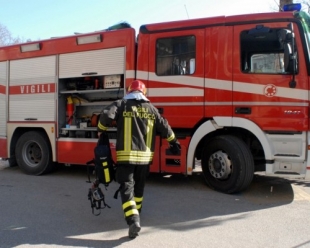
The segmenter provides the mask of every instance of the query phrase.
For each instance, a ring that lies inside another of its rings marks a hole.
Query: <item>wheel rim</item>
[[[31,141],[29,141],[24,145],[22,153],[23,155],[23,159],[27,165],[31,167],[35,167],[41,162],[42,158],[42,150],[38,143]]]
[[[221,179],[227,179],[231,173],[232,164],[227,154],[221,151],[217,151],[211,155],[208,162],[209,170],[211,174],[214,178]]]

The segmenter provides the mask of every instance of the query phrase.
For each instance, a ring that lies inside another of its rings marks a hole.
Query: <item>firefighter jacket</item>
[[[111,125],[112,121],[116,121],[117,131],[116,154],[118,164],[134,164],[149,165],[153,159],[155,144],[155,135],[158,133],[169,142],[175,142],[176,138],[174,133],[171,128],[166,119],[161,116],[156,108],[150,103],[148,99],[143,96],[138,99],[127,99],[125,98],[114,102],[105,108],[101,114],[98,124],[98,132],[106,131]]]

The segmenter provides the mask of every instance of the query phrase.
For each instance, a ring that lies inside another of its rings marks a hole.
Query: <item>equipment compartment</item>
[[[60,79],[59,82],[59,94],[58,113],[59,135],[60,137],[81,138],[97,138],[97,124],[99,120],[100,114],[104,107],[109,105],[114,101],[123,97],[124,95],[124,74],[120,75],[92,76]],[[110,84],[106,89],[105,85],[106,83]]]

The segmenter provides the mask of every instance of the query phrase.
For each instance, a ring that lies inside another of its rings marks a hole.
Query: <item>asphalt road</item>
[[[212,190],[205,185],[201,176],[197,175],[189,177],[179,176],[164,177],[152,173],[148,179],[145,191],[143,210],[141,216],[142,229],[139,237],[133,240],[129,240],[127,227],[123,218],[120,199],[112,198],[118,185],[112,182],[107,191],[102,188],[106,197],[106,201],[111,207],[102,210],[101,215],[93,217],[87,196],[88,190],[86,167],[60,167],[56,172],[43,176],[31,176],[23,174],[18,167],[10,168],[4,163],[0,162],[0,248],[16,247],[20,248],[33,247],[47,248],[54,247],[167,247],[225,247],[268,247],[277,248],[310,247],[310,182],[304,181],[296,181],[267,177],[256,175],[253,182],[248,190],[240,194],[230,195],[223,194]]]

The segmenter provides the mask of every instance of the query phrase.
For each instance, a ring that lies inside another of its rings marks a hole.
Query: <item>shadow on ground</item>
[[[111,231],[119,231],[127,228],[123,220],[120,199],[116,200],[112,197],[118,186],[114,181],[109,187],[107,191],[102,187],[106,197],[106,201],[112,209],[104,209],[98,218],[91,214],[90,202],[86,199],[89,186],[86,166],[76,166],[66,167],[60,164],[58,169],[54,173],[42,176],[31,176],[23,174],[18,167],[0,169],[0,198],[2,215],[7,217],[0,223],[1,233],[5,234],[1,241],[4,248],[6,243],[11,245],[34,244],[56,244],[69,246],[106,247],[114,247],[129,241],[126,234],[121,237],[111,235]],[[144,198],[144,203],[141,216],[144,227],[150,227],[154,229],[168,229],[183,232],[197,228],[202,228],[209,226],[219,225],[224,222],[247,217],[249,212],[289,204],[294,200],[294,192],[291,184],[299,182],[255,175],[252,183],[246,191],[238,194],[230,195],[217,192],[207,187],[202,176],[198,174],[187,177],[180,175],[168,175],[150,174],[147,181]],[[17,232],[16,228],[26,227]],[[14,220],[8,216],[14,214]],[[91,180],[95,179],[91,174]],[[104,233],[110,233],[107,237]]]

